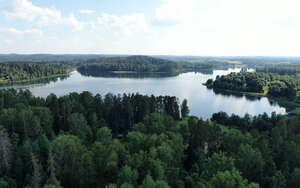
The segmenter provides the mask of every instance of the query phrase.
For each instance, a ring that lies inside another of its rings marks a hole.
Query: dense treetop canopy
[[[63,187],[67,188],[96,187],[152,187],[185,187],[189,188],[200,187],[214,188],[219,187],[300,187],[300,166],[299,117],[289,117],[273,114],[269,117],[265,114],[253,117],[248,116],[242,117],[234,115],[230,116],[222,112],[214,114],[210,121],[188,116],[189,111],[186,99],[180,104],[176,97],[166,96],[147,96],[136,94],[93,96],[90,92],[74,93],[60,97],[53,94],[49,95],[46,99],[32,96],[28,90],[0,90],[0,187],[35,187],[56,188]]]
[[[205,84],[210,88],[242,92],[261,93],[276,97],[295,98],[299,89],[299,81],[295,78],[291,76],[284,76],[272,73],[254,72],[245,72],[241,73],[232,73],[228,75],[224,76],[217,76],[216,80],[209,79]]]
[[[0,187],[19,188],[23,187],[30,188],[82,188],[86,187],[131,188],[155,187],[160,188],[194,188],[198,187],[209,188],[245,188],[270,187],[275,188],[300,187],[300,117],[278,115],[274,113],[270,116],[263,114],[253,117],[247,114],[243,117],[222,112],[213,114],[210,120],[189,116],[188,100],[179,101],[175,96],[148,96],[137,94],[111,95],[93,95],[89,92],[73,93],[61,97],[51,94],[46,98],[35,97],[27,90],[12,90],[0,90]],[[237,58],[211,57],[200,58],[190,57],[181,58],[169,57],[126,56],[117,57],[92,55],[86,56],[71,56],[63,55],[59,56],[60,62],[49,62],[56,58],[49,55],[27,56],[36,63],[21,63],[10,62],[0,64],[0,81],[6,83],[38,79],[48,77],[68,74],[70,70],[69,64],[83,73],[120,71],[137,72],[163,72],[174,73],[212,68],[222,66],[228,66],[228,62],[236,64],[240,61],[246,64],[256,65],[255,60],[244,57]],[[274,63],[279,65],[283,59],[276,61],[270,58],[272,66],[261,68],[256,72],[233,73],[226,76],[219,76],[214,80],[208,80],[206,86],[216,89],[255,93],[294,100],[299,89],[298,69],[272,67]],[[264,57],[255,57],[256,61],[263,61]],[[9,59],[23,56],[4,56]],[[297,63],[297,58],[290,61]],[[41,61],[42,57],[49,60]]]
[[[0,64],[0,84],[11,84],[23,82],[27,82],[35,80],[39,80],[45,78],[62,76],[66,76],[70,72],[70,68],[68,66],[62,65],[46,64],[24,63],[8,63],[6,64]]]
[[[93,71],[104,72],[122,71],[141,72],[179,72],[180,68],[178,63],[163,59],[149,57],[147,56],[131,56],[127,57],[118,57],[104,58],[88,60],[87,64],[82,65],[77,69],[81,72]]]

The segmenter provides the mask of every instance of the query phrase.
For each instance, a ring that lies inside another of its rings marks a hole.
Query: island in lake
[[[266,96],[274,99],[289,109],[289,111],[297,112],[300,106],[298,97],[300,94],[300,85],[299,78],[295,74],[295,70],[291,71],[287,71],[287,67],[279,68],[273,68],[269,68],[259,69],[259,72],[249,72],[233,73],[226,75],[221,76],[217,76],[215,80],[210,79],[206,81],[205,85],[209,88],[213,88],[215,90],[227,92],[239,93],[252,96]],[[284,72],[284,75],[277,74]]]
[[[226,57],[185,57],[161,56],[157,57],[137,56],[98,56],[62,55],[10,56],[6,58],[25,58],[13,63],[6,61],[0,64],[0,77],[3,84],[0,91],[0,187],[32,187],[57,188],[68,187],[72,188],[99,187],[111,188],[156,187],[168,188],[173,187],[204,187],[211,188],[224,186],[252,188],[265,187],[297,187],[300,169],[299,124],[299,81],[297,63],[289,66],[282,65],[276,61],[257,65],[252,58],[245,59]],[[47,83],[33,84],[27,81],[41,82],[45,78],[58,78]],[[26,64],[26,57],[31,60]],[[66,75],[67,79],[59,79]]]

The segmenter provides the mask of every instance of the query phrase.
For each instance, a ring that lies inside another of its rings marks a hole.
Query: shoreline
[[[73,71],[74,70],[70,71],[66,74],[58,74],[45,77],[41,77],[39,78],[26,80],[12,81],[13,82],[9,81],[8,81],[4,83],[0,81],[0,87],[9,86],[19,85],[26,84],[32,82],[42,82],[44,80],[57,78],[62,77],[66,77],[71,75]]]
[[[232,90],[218,89],[219,88],[208,87],[204,82],[203,84],[209,89],[214,89],[214,93],[216,91],[222,93],[222,92],[225,93],[241,95],[251,97],[266,97],[271,102],[275,102],[280,106],[284,107],[285,108],[287,113],[286,115],[300,115],[300,104],[295,101],[292,101],[285,98],[281,98],[269,96],[266,92],[262,93],[249,92],[245,92]]]

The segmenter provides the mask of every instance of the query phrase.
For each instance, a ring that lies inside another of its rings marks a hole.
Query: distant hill
[[[105,60],[106,61],[117,61],[126,59],[126,61],[135,61],[136,58],[142,61],[147,61],[152,59],[156,62],[162,62],[160,61],[155,61],[158,59],[171,61],[181,63],[186,62],[184,63],[210,64],[217,65],[217,63],[227,64],[238,63],[246,65],[250,67],[258,67],[272,65],[276,65],[280,64],[285,65],[289,64],[294,65],[300,65],[300,57],[277,56],[180,56],[164,55],[144,56],[134,55],[134,56],[118,54],[0,54],[0,63],[13,62],[24,62],[47,63],[53,63],[51,62],[73,65],[77,66],[83,63],[99,61]]]
[[[148,56],[138,55],[134,55],[132,56],[124,56],[108,57],[104,57],[95,59],[91,59],[86,62],[91,63],[127,63],[131,63],[148,64],[157,64],[170,63],[174,63],[173,61],[161,58],[159,58]]]
[[[129,56],[127,57],[114,57],[94,59],[88,60],[87,63],[82,64],[78,69],[81,73],[88,72],[111,72],[117,71],[140,72],[178,72],[181,70],[181,66],[176,62],[164,59],[150,57],[148,56]]]
[[[91,59],[106,57],[111,57],[111,55],[106,55],[80,54],[63,54],[59,55],[53,54],[7,54],[0,54],[0,63],[7,62],[33,62],[37,63],[46,62],[51,62],[70,63],[68,64],[75,63],[80,63],[88,60]]]

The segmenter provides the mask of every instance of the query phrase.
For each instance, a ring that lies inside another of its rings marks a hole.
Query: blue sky
[[[289,56],[299,56],[300,32],[300,11],[298,11],[300,4],[299,0],[183,0],[70,0],[0,0],[0,53],[70,53],[123,54],[168,55],[256,55]]]

